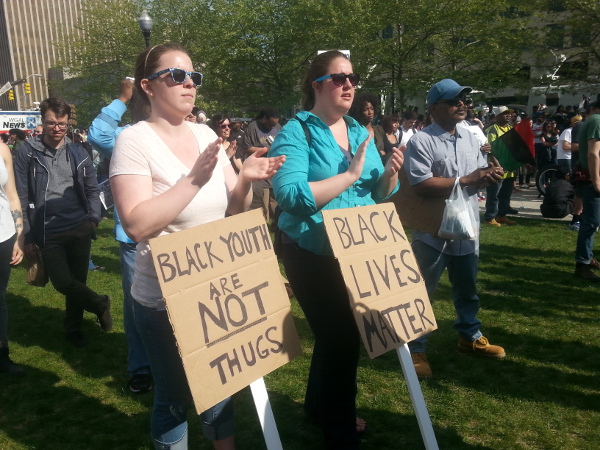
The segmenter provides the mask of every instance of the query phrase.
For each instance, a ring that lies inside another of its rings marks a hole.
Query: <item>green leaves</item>
[[[458,2],[454,0],[339,0],[335,1],[293,0],[156,0],[149,2],[138,0],[106,0],[102,2],[85,0],[80,28],[61,44],[65,67],[82,78],[68,89],[69,99],[79,103],[79,116],[90,121],[102,107],[102,98],[115,97],[119,78],[132,74],[134,57],[144,46],[136,19],[145,7],[154,21],[151,39],[153,44],[169,41],[179,42],[189,49],[195,67],[205,74],[205,84],[198,92],[198,104],[210,114],[221,112],[233,115],[251,116],[264,105],[276,106],[286,115],[292,115],[301,98],[299,86],[304,71],[318,50],[350,49],[354,70],[362,75],[361,89],[388,97],[387,108],[403,109],[411,99],[423,99],[430,85],[443,78],[451,78],[489,93],[507,87],[517,87],[529,83],[524,68],[534,62],[527,60],[531,48],[545,45],[535,21],[534,11],[549,0],[526,2],[514,0],[472,0]],[[597,2],[578,0],[565,0],[580,12],[578,16],[599,17]]]

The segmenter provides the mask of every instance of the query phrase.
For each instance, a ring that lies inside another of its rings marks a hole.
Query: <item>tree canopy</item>
[[[132,74],[136,54],[143,50],[144,42],[136,20],[144,7],[153,19],[152,44],[170,41],[178,42],[188,48],[196,69],[206,74],[204,84],[199,90],[197,104],[211,114],[251,115],[264,106],[276,106],[285,114],[291,114],[300,103],[301,95],[299,87],[303,73],[318,50],[339,49],[350,50],[354,71],[361,74],[360,90],[382,95],[386,100],[386,110],[401,109],[413,98],[424,98],[429,85],[443,78],[454,78],[459,82],[490,93],[504,88],[525,86],[529,81],[523,56],[538,32],[531,25],[538,3],[513,0],[419,0],[339,0],[335,2],[319,2],[312,0],[152,0],[85,0],[79,26],[83,37],[71,36],[59,44],[69,51],[63,64],[78,79],[70,84],[69,100],[77,104],[79,121],[89,123],[103,105],[115,97],[119,79]],[[582,0],[566,0],[572,3],[587,3]]]

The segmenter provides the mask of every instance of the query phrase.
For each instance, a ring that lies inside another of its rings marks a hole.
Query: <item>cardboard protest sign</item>
[[[372,358],[434,330],[437,326],[422,277],[411,248],[393,204],[385,203],[378,205],[323,211],[324,223],[334,254],[338,259],[349,293],[350,301],[358,327],[368,354]]]
[[[249,212],[150,240],[153,257],[161,288],[196,408],[200,413],[289,361],[302,352],[290,309],[290,305],[268,230],[260,209]]]

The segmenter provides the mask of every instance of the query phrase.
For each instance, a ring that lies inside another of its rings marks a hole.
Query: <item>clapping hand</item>
[[[385,165],[385,169],[384,173],[389,174],[391,176],[395,174],[399,171],[403,164],[404,159],[404,155],[403,153],[406,148],[406,145],[403,145],[399,147],[393,147],[392,152],[389,157]]]
[[[201,187],[205,185],[210,179],[218,161],[218,153],[222,143],[222,139],[220,138],[209,144],[207,148],[199,155],[189,175],[192,179],[192,183]]]
[[[271,179],[281,167],[285,161],[286,157],[285,155],[274,157],[269,157],[263,158],[260,156],[267,152],[268,148],[262,148],[253,153],[244,161],[240,175],[251,182]]]

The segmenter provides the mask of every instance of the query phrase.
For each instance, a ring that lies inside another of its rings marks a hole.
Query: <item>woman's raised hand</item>
[[[369,135],[360,145],[357,150],[347,171],[348,174],[352,176],[353,180],[355,181],[359,179],[362,173],[366,156],[366,150],[373,136]]]
[[[227,157],[229,158],[233,158],[231,157],[235,156],[237,148],[237,140],[233,140],[230,144],[226,151]]]
[[[218,161],[218,153],[222,143],[222,139],[218,138],[217,140],[208,145],[208,146],[198,157],[193,167],[188,176],[192,178],[192,182],[194,185],[202,187],[209,181],[212,175]]]
[[[392,152],[389,157],[386,163],[384,173],[388,173],[389,175],[393,175],[397,173],[403,165],[404,157],[404,150],[406,149],[406,145],[403,145],[399,147],[393,147]]]
[[[285,155],[263,158],[260,156],[267,152],[268,148],[264,148],[253,153],[244,161],[240,175],[249,182],[271,179],[283,164],[286,158]]]

